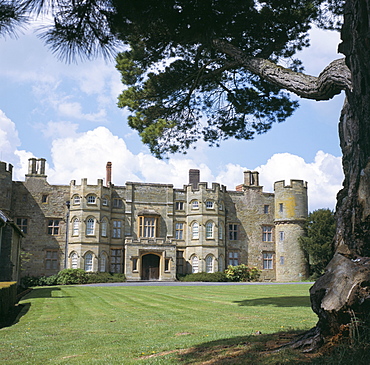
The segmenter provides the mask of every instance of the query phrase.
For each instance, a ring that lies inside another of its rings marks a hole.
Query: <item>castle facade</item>
[[[307,183],[300,180],[291,180],[288,186],[281,180],[274,184],[274,193],[265,193],[260,185],[258,172],[244,171],[243,183],[231,191],[217,183],[208,184],[201,182],[199,170],[189,170],[189,182],[181,188],[175,188],[170,184],[128,182],[123,186],[114,185],[111,180],[112,164],[108,162],[106,168],[106,182],[99,178],[96,184],[90,185],[84,178],[79,185],[73,180],[67,185],[50,185],[45,174],[45,160],[32,158],[24,181],[13,181],[11,165],[0,161],[0,208],[23,231],[22,247],[30,259],[23,264],[23,275],[52,275],[64,268],[81,268],[87,271],[114,272],[124,273],[128,281],[150,280],[175,281],[177,276],[190,273],[223,271],[230,265],[244,264],[261,270],[261,281],[298,281],[307,278],[307,267],[305,258],[298,241],[299,237],[304,234],[303,225],[308,213],[307,202]]]

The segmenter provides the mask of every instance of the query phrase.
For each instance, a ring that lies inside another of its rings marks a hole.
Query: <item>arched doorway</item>
[[[158,280],[159,278],[159,271],[160,257],[157,255],[151,254],[147,254],[142,256],[142,275],[141,279],[144,280]]]

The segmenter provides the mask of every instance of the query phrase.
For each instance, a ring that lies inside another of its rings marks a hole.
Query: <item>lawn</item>
[[[22,299],[23,311],[17,322],[11,326],[0,329],[0,363],[13,364],[194,364],[206,363],[211,364],[238,363],[238,350],[244,361],[239,362],[247,365],[249,356],[253,358],[250,363],[256,363],[256,356],[262,356],[261,339],[265,342],[276,340],[275,332],[310,329],[315,324],[316,318],[310,307],[308,294],[309,284],[288,285],[203,286],[161,287],[156,286],[122,287],[59,286],[35,288]],[[227,353],[231,345],[234,353]],[[269,364],[277,362],[258,362]]]

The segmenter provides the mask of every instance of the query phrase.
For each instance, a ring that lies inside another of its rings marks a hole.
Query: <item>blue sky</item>
[[[55,184],[68,184],[73,178],[78,184],[81,178],[87,178],[91,184],[104,177],[106,161],[113,161],[113,182],[117,185],[122,185],[127,181],[172,183],[177,187],[181,187],[188,182],[188,169],[200,168],[202,181],[219,182],[231,189],[243,182],[243,173],[246,169],[259,171],[261,184],[265,191],[273,191],[273,182],[278,180],[301,179],[309,182],[309,209],[327,208],[334,209],[336,194],[340,188],[343,177],[338,135],[338,123],[343,94],[327,102],[300,100],[301,107],[286,122],[275,125],[269,132],[250,141],[227,140],[218,148],[211,148],[201,142],[186,155],[175,155],[161,161],[154,158],[140,140],[136,133],[126,125],[127,111],[116,108],[117,97],[122,89],[119,74],[116,70],[114,60],[110,62],[101,59],[75,64],[66,64],[58,60],[37,37],[32,29],[27,29],[17,38],[0,38],[0,160],[14,164],[14,179],[22,181],[27,170],[27,162],[29,157],[46,158],[48,181]],[[317,75],[332,60],[341,56],[336,54],[339,39],[338,34],[314,29],[311,33],[312,46],[301,53],[307,73]]]

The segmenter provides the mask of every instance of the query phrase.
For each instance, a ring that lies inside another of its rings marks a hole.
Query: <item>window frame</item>
[[[206,203],[206,209],[214,209],[215,205],[214,201],[210,200],[207,200]]]
[[[198,240],[200,236],[199,231],[199,223],[196,221],[192,223],[191,228],[191,234],[192,232],[191,236],[193,240]]]
[[[78,217],[75,217],[72,221],[72,236],[77,236],[79,235],[80,227],[80,221]]]
[[[208,221],[205,226],[205,233],[206,239],[213,239],[214,237],[214,222],[210,221]]]
[[[81,201],[81,197],[77,194],[73,196],[72,199],[73,205],[80,205]]]
[[[93,272],[93,256],[92,252],[87,252],[84,256],[84,270],[87,272]],[[91,258],[91,262],[90,260]]]
[[[192,273],[198,273],[199,271],[199,258],[195,255],[194,255],[191,260],[192,269]]]
[[[262,242],[273,242],[273,227],[268,225],[264,225],[263,227],[262,225]]]
[[[238,251],[229,251],[228,254],[228,266],[238,266],[240,261],[239,256],[240,256]]]
[[[191,203],[191,209],[194,210],[198,210],[199,208],[199,200],[193,200]]]
[[[88,195],[87,195],[86,199],[86,203],[89,205],[96,205],[97,203],[97,196],[94,194],[90,194]]]
[[[238,235],[239,229],[239,224],[231,223],[228,224],[229,236],[229,240],[232,241],[237,241],[238,239],[239,233]]]
[[[49,218],[48,221],[47,231],[48,235],[54,236],[58,236],[61,234],[60,231],[60,219]]]
[[[206,273],[214,273],[214,259],[213,255],[208,255],[206,258]]]
[[[112,222],[112,238],[118,239],[122,238],[122,229],[123,225],[122,224],[122,220],[116,219],[115,218]]]
[[[175,210],[182,211],[184,210],[184,201],[176,201],[175,204]]]
[[[182,222],[175,222],[175,239],[180,240],[184,240],[184,223]]]
[[[273,270],[274,268],[274,254],[275,253],[266,251],[262,253],[262,258],[263,262],[262,264],[263,270]]]
[[[86,221],[86,236],[94,236],[95,234],[95,228],[96,230],[95,224],[96,226],[96,221],[94,217],[88,217]]]
[[[45,254],[44,263],[45,270],[58,270],[59,257],[58,252],[59,254],[58,250],[45,250]],[[49,255],[50,253],[50,257],[48,257]]]
[[[158,237],[159,225],[159,217],[155,215],[141,215],[137,218],[139,219],[138,229],[138,233],[139,237],[144,238],[154,238]],[[152,223],[154,224],[149,224]]]
[[[122,249],[111,249],[110,264],[110,271],[114,273],[121,273],[122,271]]]
[[[28,218],[24,217],[16,217],[16,223],[17,225],[24,234],[27,234],[28,232]]]

